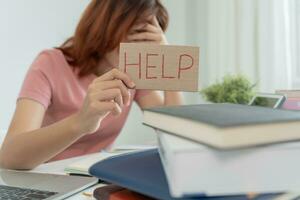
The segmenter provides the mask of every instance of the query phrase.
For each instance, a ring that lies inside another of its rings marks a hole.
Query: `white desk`
[[[64,169],[64,168],[70,164],[75,162],[78,160],[85,158],[87,156],[79,156],[81,157],[77,157],[64,160],[60,161],[57,161],[40,165],[40,166],[33,170],[31,171],[33,172],[46,173],[61,174],[65,174]],[[91,200],[95,199],[93,197],[89,197],[84,195],[83,192],[90,194],[92,194],[94,189],[98,188],[99,187],[104,186],[104,184],[97,184],[87,189],[68,198],[66,199],[71,200]]]

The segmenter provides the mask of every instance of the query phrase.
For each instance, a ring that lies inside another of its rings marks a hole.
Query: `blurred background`
[[[201,51],[200,58],[200,78],[201,88],[208,86],[228,74],[242,74],[248,77],[252,82],[257,84],[257,92],[273,92],[277,89],[296,89],[300,87],[300,0],[294,0],[162,0],[169,12],[171,20],[167,35],[170,44],[200,46]],[[0,78],[1,103],[0,108],[0,142],[4,136],[15,108],[16,99],[26,72],[31,63],[41,50],[58,46],[70,36],[72,35],[82,12],[91,0],[28,0],[24,1],[14,0],[7,0],[0,3],[0,53],[1,57]],[[141,124],[142,114],[135,104],[128,121],[116,143],[123,144],[149,143],[155,139],[155,134],[150,128],[146,128]],[[186,103],[198,103],[202,101],[199,93],[185,93]]]

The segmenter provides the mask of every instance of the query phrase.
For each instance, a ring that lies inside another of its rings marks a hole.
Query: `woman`
[[[135,90],[135,85],[128,76],[117,69],[118,63],[118,50],[120,42],[142,42],[163,44],[167,43],[164,33],[168,23],[168,13],[159,0],[92,0],[82,17],[79,23],[74,36],[69,39],[59,48],[43,51],[35,60],[29,70],[23,84],[17,103],[16,110],[6,137],[0,152],[0,161],[2,167],[13,169],[31,169],[42,163],[100,151],[110,145],[119,134],[125,122],[132,103],[135,100],[141,109],[154,106],[182,104],[180,92],[164,92],[164,99],[155,91]]]

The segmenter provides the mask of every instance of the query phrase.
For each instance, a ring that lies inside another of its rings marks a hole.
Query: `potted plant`
[[[241,75],[228,75],[223,78],[223,81],[220,83],[218,82],[204,89],[200,92],[204,98],[206,100],[210,102],[217,103],[227,103],[244,104],[248,104],[251,98],[253,97],[255,84],[252,84],[245,76]]]

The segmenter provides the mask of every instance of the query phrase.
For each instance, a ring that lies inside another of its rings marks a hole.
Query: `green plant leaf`
[[[228,75],[223,78],[223,81],[220,83],[216,83],[204,89],[199,93],[201,93],[205,100],[216,103],[227,103],[244,104],[248,104],[248,103],[253,96],[254,94],[254,88],[256,84],[252,84],[245,76],[241,75],[237,75],[233,76],[232,75]]]

